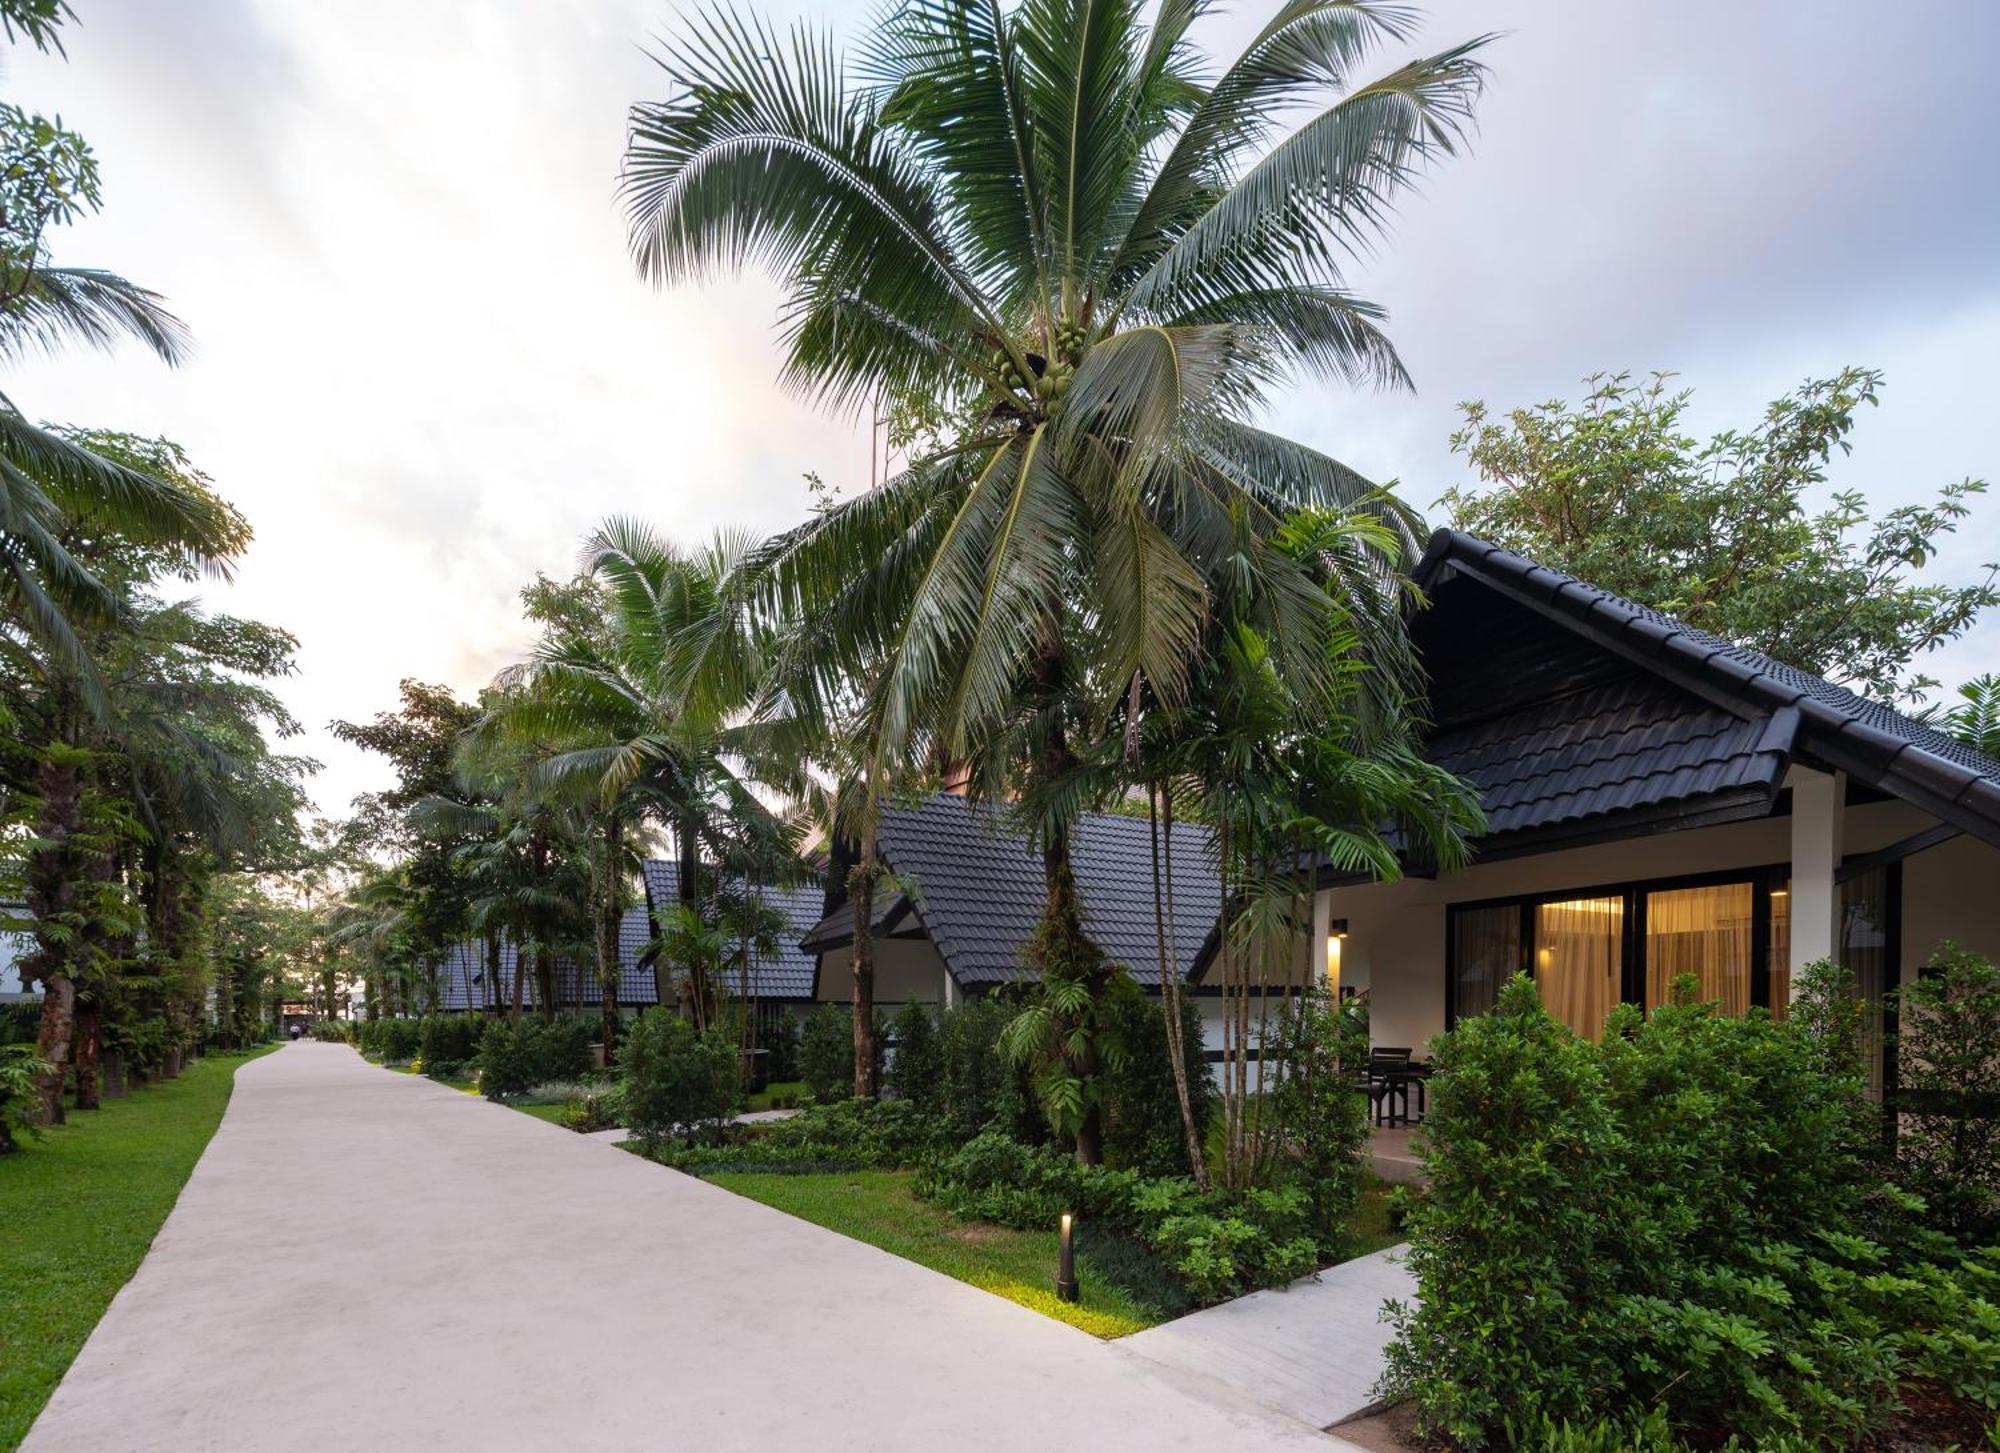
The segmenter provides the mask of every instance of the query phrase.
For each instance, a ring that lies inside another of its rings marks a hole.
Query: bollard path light
[[[1064,1212],[1061,1218],[1060,1227],[1059,1261],[1055,1287],[1060,1300],[1071,1303],[1079,1301],[1079,1286],[1075,1269],[1072,1213]]]

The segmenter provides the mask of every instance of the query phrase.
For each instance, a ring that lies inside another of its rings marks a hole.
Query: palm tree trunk
[[[23,976],[41,981],[44,996],[37,1041],[39,1057],[50,1067],[37,1078],[42,1123],[63,1124],[63,1089],[69,1072],[75,998],[74,967],[75,923],[88,862],[82,835],[83,772],[75,748],[69,744],[71,707],[59,700],[56,738],[36,770],[40,803],[35,830],[39,843],[28,862],[25,877],[27,907],[35,925],[35,948],[22,961]]]
[[[604,1061],[607,1068],[614,1063],[618,1033],[618,992],[620,980],[619,947],[619,928],[622,915],[622,899],[619,865],[622,854],[622,823],[616,811],[606,814],[603,829],[603,880],[597,931],[598,974],[601,991],[601,1033]]]
[[[875,1081],[874,1004],[875,950],[872,927],[879,864],[874,802],[866,803],[857,863],[848,876],[853,915],[853,933],[850,957],[852,976],[852,1039],[854,1063],[854,1094],[857,1099],[873,1099],[878,1091]]]
[[[676,831],[678,862],[676,891],[678,902],[693,911],[699,911],[699,876],[700,864],[698,836],[692,814],[681,818]],[[705,1029],[710,1020],[710,991],[705,966],[696,960],[682,966],[687,970],[691,1010],[697,1029]]]
[[[93,1110],[100,1108],[100,1084],[99,1069],[101,1045],[101,1011],[94,999],[86,1000],[80,998],[75,1011],[74,1026],[74,1065],[76,1109]]]
[[[512,987],[510,1021],[518,1023],[522,1015],[526,969],[527,951],[517,940],[516,946],[515,967],[512,979]]]

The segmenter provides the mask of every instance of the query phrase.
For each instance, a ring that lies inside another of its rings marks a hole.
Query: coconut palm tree
[[[1266,584],[1278,667],[1303,681],[1327,671],[1334,598],[1272,543],[1287,516],[1302,507],[1367,509],[1414,541],[1408,512],[1337,462],[1250,422],[1272,385],[1300,374],[1399,386],[1406,378],[1375,306],[1347,289],[1342,262],[1378,237],[1394,197],[1427,160],[1457,148],[1482,81],[1477,39],[1359,81],[1368,54],[1410,34],[1411,11],[1375,0],[1290,0],[1211,83],[1187,37],[1203,0],[1167,0],[1148,27],[1135,0],[909,0],[876,30],[853,82],[828,40],[802,27],[787,38],[727,8],[701,11],[659,57],[675,93],[633,110],[623,183],[635,260],[655,282],[676,283],[756,261],[785,286],[786,383],[831,408],[883,403],[919,445],[906,472],[774,541],[760,562],[767,589],[825,628],[840,666],[868,685],[871,788],[881,763],[930,756],[975,763],[987,782],[1025,774],[1048,890],[1037,967],[1096,984],[1068,855],[1079,730],[1109,719],[1116,696],[1184,701],[1221,569],[1249,570]],[[1095,1062],[1086,1029],[1068,1027],[1080,1075]],[[1096,1157],[1095,1116],[1082,1114],[1078,1153]]]
[[[682,907],[700,902],[704,860],[721,860],[745,832],[764,840],[778,830],[744,776],[755,739],[739,719],[758,689],[765,649],[764,632],[725,590],[746,542],[724,535],[695,552],[681,552],[636,520],[610,519],[586,539],[580,562],[583,573],[599,590],[583,611],[556,618],[528,660],[502,674],[500,694],[481,729],[537,750],[534,781],[551,792],[579,792],[595,816],[603,861],[623,864],[627,839],[642,817],[655,816],[672,830],[679,862],[678,893]],[[595,924],[601,983],[616,990],[618,930],[625,873],[601,873]],[[606,994],[606,1033],[612,1033],[613,997]]]

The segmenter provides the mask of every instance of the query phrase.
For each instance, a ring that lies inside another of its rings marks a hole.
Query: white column
[[[1836,957],[1838,945],[1839,900],[1835,875],[1842,857],[1842,825],[1844,817],[1845,773],[1829,774],[1794,765],[1787,777],[1792,796],[1791,837],[1791,988],[1796,995],[1804,966],[1817,960]]]
[[[1308,973],[1313,976],[1313,982],[1322,985],[1337,997],[1339,986],[1339,963],[1336,950],[1330,947],[1329,933],[1332,893],[1323,889],[1314,894],[1312,914],[1311,940],[1308,952]]]
[[[941,1003],[945,1010],[956,1010],[960,1005],[960,992],[956,981],[949,968],[944,968],[943,973],[943,991]]]

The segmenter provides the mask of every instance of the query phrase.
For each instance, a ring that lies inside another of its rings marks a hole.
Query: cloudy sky
[[[525,645],[514,593],[537,572],[566,572],[580,534],[606,513],[640,514],[689,541],[727,523],[776,529],[803,513],[807,470],[850,490],[866,484],[869,448],[858,424],[815,416],[775,389],[774,290],[762,279],[661,295],[634,277],[613,196],[627,105],[661,89],[644,47],[674,16],[660,0],[76,0],[67,59],[7,55],[6,98],[62,116],[98,149],[109,203],[103,215],[56,238],[60,261],[112,267],[168,295],[197,334],[196,361],[173,373],[134,353],[40,364],[8,379],[9,395],[41,417],[173,436],[251,517],[259,537],[234,586],[208,592],[215,605],[287,625],[302,639],[301,672],[286,691],[326,769],[315,791],[327,811],[382,779],[379,765],[325,738],[325,722],[387,708],[403,675],[475,690]],[[1675,368],[1696,389],[1699,426],[1749,425],[1769,398],[1851,361],[1885,369],[1889,389],[1836,478],[1882,504],[1919,498],[1964,475],[2000,476],[1993,395],[2000,372],[2000,94],[1984,68],[2000,37],[2000,8],[1978,0],[1881,5],[1683,0],[1670,6],[1512,0],[1438,0],[1420,44],[1500,30],[1475,147],[1435,172],[1354,283],[1384,303],[1417,387],[1413,396],[1302,388],[1276,408],[1273,423],[1430,503],[1461,475],[1445,444],[1461,399],[1511,406],[1569,394],[1593,370]],[[2000,498],[1945,552],[1942,574],[1967,579],[2000,551]],[[1948,682],[2000,665],[1999,621],[1932,663]],[[871,4],[783,2],[768,8],[859,34]],[[1244,0],[1205,33],[1220,50],[1272,8]]]

